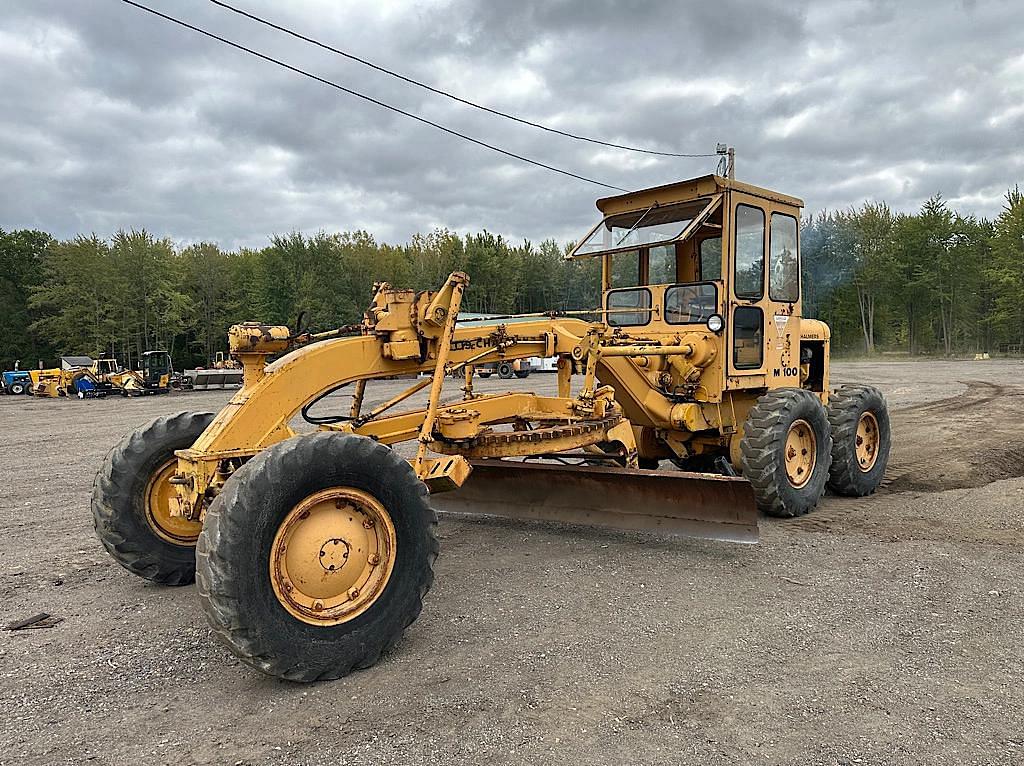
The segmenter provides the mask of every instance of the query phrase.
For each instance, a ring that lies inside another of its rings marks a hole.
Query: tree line
[[[302,311],[310,328],[323,330],[359,320],[377,280],[424,290],[438,287],[450,272],[461,269],[472,277],[463,305],[465,311],[504,313],[595,307],[601,279],[597,260],[564,261],[566,246],[553,241],[516,243],[488,232],[460,235],[440,229],[400,245],[379,243],[368,232],[274,236],[266,247],[228,251],[208,242],[180,248],[143,230],[120,231],[108,240],[92,235],[59,240],[36,230],[0,231],[0,366],[9,370],[18,359],[23,367],[54,363],[61,354],[112,356],[130,365],[146,350],[167,349],[177,369],[210,362],[226,345],[226,328],[245,320],[294,325]],[[1024,195],[1016,188],[1007,193],[1003,209],[994,220],[959,214],[937,195],[912,214],[894,213],[883,203],[868,203],[843,211],[825,211],[804,219],[802,230],[804,316],[823,318],[831,327],[836,352],[873,354],[885,351],[930,354],[1019,351],[1024,342]]]
[[[471,286],[463,300],[463,311],[491,313],[524,312],[594,306],[600,283],[599,263],[564,261],[565,248],[554,241],[513,243],[489,232],[460,236],[445,230],[415,236],[403,246],[378,243],[368,232],[275,236],[265,248],[228,251],[208,242],[179,248],[145,231],[120,231],[109,242],[94,235],[59,241],[40,231],[0,231],[0,364],[7,370],[19,359],[23,368],[55,362],[58,355],[112,356],[131,366],[145,350],[167,349],[177,369],[210,363],[219,351],[227,351],[226,330],[231,324],[251,320],[295,326],[301,313],[304,326],[320,331],[359,321],[372,296],[374,282],[385,281],[397,286],[436,290],[453,270],[471,274]]]
[[[911,354],[944,354],[1010,351],[1019,353],[1024,341],[1024,195],[1016,187],[1006,193],[1004,207],[993,221],[956,212],[938,195],[927,200],[916,214],[895,214],[883,203],[868,203],[847,211],[819,213],[805,222],[802,234],[804,315],[819,317],[831,325],[837,348],[871,354],[881,350],[901,350]]]

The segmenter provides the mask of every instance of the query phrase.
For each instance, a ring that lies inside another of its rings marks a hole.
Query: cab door
[[[729,301],[727,389],[799,387],[799,293],[798,222],[793,209],[756,196],[734,191],[730,196],[729,240],[723,249],[728,251],[729,283]]]
[[[800,341],[801,299],[798,211],[786,206],[771,204],[768,215],[768,252],[767,271],[769,319],[771,323],[766,331],[768,387],[800,387]]]

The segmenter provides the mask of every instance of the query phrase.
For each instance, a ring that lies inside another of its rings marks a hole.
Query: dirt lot
[[[135,578],[108,558],[93,534],[88,500],[93,476],[106,450],[127,431],[160,413],[219,408],[229,394],[206,391],[141,400],[61,401],[0,397],[0,623],[44,611],[65,617],[54,629],[0,633],[0,763],[421,764],[476,763],[715,764],[1016,764],[1024,760],[1021,573],[1024,569],[1024,363],[990,362],[835,364],[836,380],[874,382],[889,396],[896,436],[887,486],[864,502],[826,496],[816,513],[792,522],[765,521],[759,546],[743,546],[527,525],[441,520],[437,578],[421,615],[394,652],[374,668],[335,682],[304,686],[275,681],[239,664],[211,636],[192,588],[162,589]],[[552,387],[551,376],[535,376],[514,386]]]

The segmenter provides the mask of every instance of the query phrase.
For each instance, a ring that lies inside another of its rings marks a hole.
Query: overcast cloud
[[[898,210],[911,210],[938,191],[960,210],[990,217],[1000,210],[1005,189],[1024,180],[1024,34],[1020,2],[735,2],[499,2],[495,1],[371,2],[237,0],[238,6],[462,96],[572,132],[669,151],[712,152],[718,140],[737,146],[738,178],[805,198],[809,212],[883,198]],[[439,226],[463,232],[485,228],[513,237],[572,239],[597,215],[592,202],[610,191],[516,162],[272,66],[113,0],[4,0],[0,24],[0,228],[40,228],[61,237],[94,231],[104,237],[121,227],[143,227],[179,242],[215,241],[227,247],[264,245],[273,232],[364,229],[391,243]],[[275,32],[201,0],[151,0],[151,5],[301,67],[518,153],[623,187],[639,188],[712,172],[717,160],[656,158],[575,142],[471,110]]]

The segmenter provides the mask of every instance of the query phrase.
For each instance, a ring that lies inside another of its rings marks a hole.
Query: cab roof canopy
[[[600,199],[596,203],[597,208],[605,215],[613,215],[619,213],[646,209],[654,205],[661,206],[707,198],[727,190],[735,190],[775,202],[801,208],[805,205],[801,199],[745,183],[715,175],[710,174],[704,176]]]
[[[804,207],[802,200],[766,189],[715,175],[701,177],[600,199],[595,203],[604,216],[569,253],[568,258],[590,257],[685,240],[709,221],[713,213],[720,207],[727,192],[734,191],[797,209]]]

